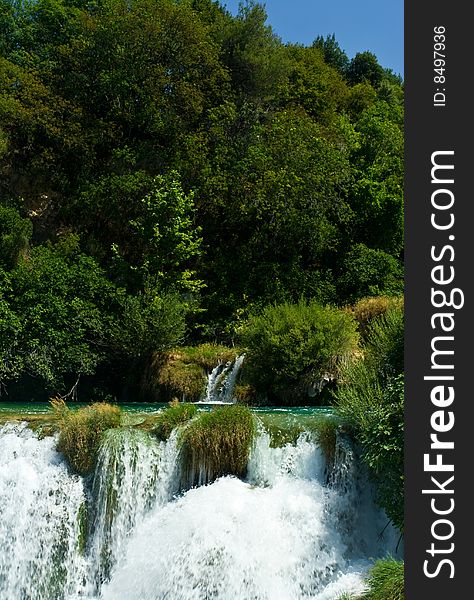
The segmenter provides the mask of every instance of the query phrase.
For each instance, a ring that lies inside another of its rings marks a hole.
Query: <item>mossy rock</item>
[[[143,396],[154,401],[169,401],[176,397],[180,400],[191,402],[199,401],[204,395],[207,383],[207,375],[220,363],[234,362],[239,353],[237,349],[213,344],[204,344],[199,346],[190,346],[178,348],[166,352],[154,354],[143,378],[142,385],[142,392]]]

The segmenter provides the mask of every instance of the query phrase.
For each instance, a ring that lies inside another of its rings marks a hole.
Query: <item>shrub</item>
[[[340,385],[336,393],[337,412],[353,427],[355,437],[361,443],[364,459],[376,484],[377,501],[397,527],[403,530],[404,499],[403,453],[404,441],[404,393],[403,360],[403,314],[390,310],[386,315],[375,320],[369,331],[365,359],[347,367],[343,374],[344,383]]]
[[[390,558],[377,561],[370,571],[367,580],[369,589],[361,596],[360,600],[404,600],[404,563]]]
[[[197,408],[194,404],[188,403],[171,402],[169,407],[165,409],[159,414],[151,431],[155,435],[162,441],[166,441],[176,427],[192,419],[197,413]]]
[[[268,393],[279,401],[298,400],[306,394],[309,386],[317,384],[325,375],[336,376],[342,361],[352,354],[357,349],[358,335],[355,322],[352,316],[341,310],[331,307],[324,307],[313,301],[307,302],[302,300],[297,304],[285,304],[268,306],[259,314],[252,316],[240,330],[240,337],[247,350],[247,366],[245,372],[250,384],[254,386],[258,392]]]
[[[183,483],[184,487],[206,484],[223,475],[235,475],[240,477],[245,475],[251,446],[256,432],[255,420],[250,410],[246,406],[234,405],[233,406],[217,407],[210,412],[201,414],[182,431],[180,441],[182,447]]]
[[[64,401],[60,399],[54,399],[51,403],[56,415],[60,433],[57,448],[65,457],[74,471],[81,475],[87,475],[93,470],[103,433],[109,429],[119,427],[121,423],[121,411],[118,407],[103,403],[96,403],[74,411],[69,410]]]

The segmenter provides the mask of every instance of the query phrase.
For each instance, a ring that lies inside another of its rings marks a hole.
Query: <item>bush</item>
[[[250,410],[246,407],[237,405],[232,406],[219,407],[207,413],[202,413],[183,430],[180,437],[180,442],[182,446],[183,486],[189,487],[208,483],[223,475],[245,476],[250,450],[256,431],[256,426],[254,418]]]
[[[370,571],[367,579],[367,583],[369,587],[368,591],[361,596],[360,600],[404,600],[404,563],[391,559],[384,559],[377,561]]]
[[[262,312],[251,317],[240,330],[241,341],[247,349],[247,355],[245,375],[258,392],[268,393],[279,401],[299,400],[306,395],[309,386],[318,384],[324,376],[335,377],[338,373],[340,364],[357,349],[358,339],[357,326],[352,316],[341,310],[331,307],[324,307],[312,301],[308,303],[302,300],[297,304],[284,304],[266,307]]]
[[[194,404],[188,403],[171,402],[169,408],[165,409],[159,414],[151,431],[155,435],[162,441],[166,441],[176,427],[192,419],[197,413],[197,408]]]
[[[404,501],[403,449],[404,445],[404,388],[403,365],[403,314],[394,310],[374,321],[369,331],[365,359],[347,367],[343,374],[343,381],[336,393],[337,412],[353,427],[355,437],[361,444],[365,461],[376,484],[377,501],[397,527],[403,530]]]
[[[87,475],[93,470],[103,434],[106,430],[119,427],[121,423],[121,411],[118,407],[103,403],[96,403],[74,411],[69,410],[64,401],[60,399],[54,399],[51,403],[57,419],[60,433],[57,448],[65,457],[73,470],[81,475]]]

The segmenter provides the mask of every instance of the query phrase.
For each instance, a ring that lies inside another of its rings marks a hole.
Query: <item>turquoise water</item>
[[[284,414],[299,415],[330,414],[334,411],[332,407],[315,407],[301,406],[283,407],[280,406],[276,407],[251,407],[253,412],[258,413]],[[5,402],[0,402],[0,414],[10,413],[23,414],[44,414],[50,412],[50,404],[46,402],[29,402],[25,403]],[[126,412],[139,413],[155,413],[168,406],[164,403],[126,403],[118,405]],[[68,403],[69,408],[73,409],[77,409],[87,405],[87,403],[77,402]],[[211,406],[205,405],[199,405],[199,410],[207,411],[211,409]]]

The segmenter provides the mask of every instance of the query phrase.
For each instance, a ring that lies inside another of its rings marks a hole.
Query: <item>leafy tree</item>
[[[400,263],[392,256],[382,251],[369,248],[362,244],[358,244],[352,248],[345,258],[343,265],[344,273],[339,281],[339,292],[341,296],[351,302],[366,296],[377,296],[384,295],[395,296],[403,293],[403,272]]]
[[[372,86],[377,87],[381,82],[384,76],[384,70],[379,64],[375,55],[368,51],[357,53],[351,61],[347,71],[347,77],[352,84],[356,84],[365,81],[369,82]]]
[[[325,39],[323,36],[317,36],[312,46],[321,49],[323,53],[325,62],[336,69],[341,75],[345,76],[349,68],[350,61],[345,51],[341,49],[338,42],[336,40],[334,32],[332,35],[327,35]]]

